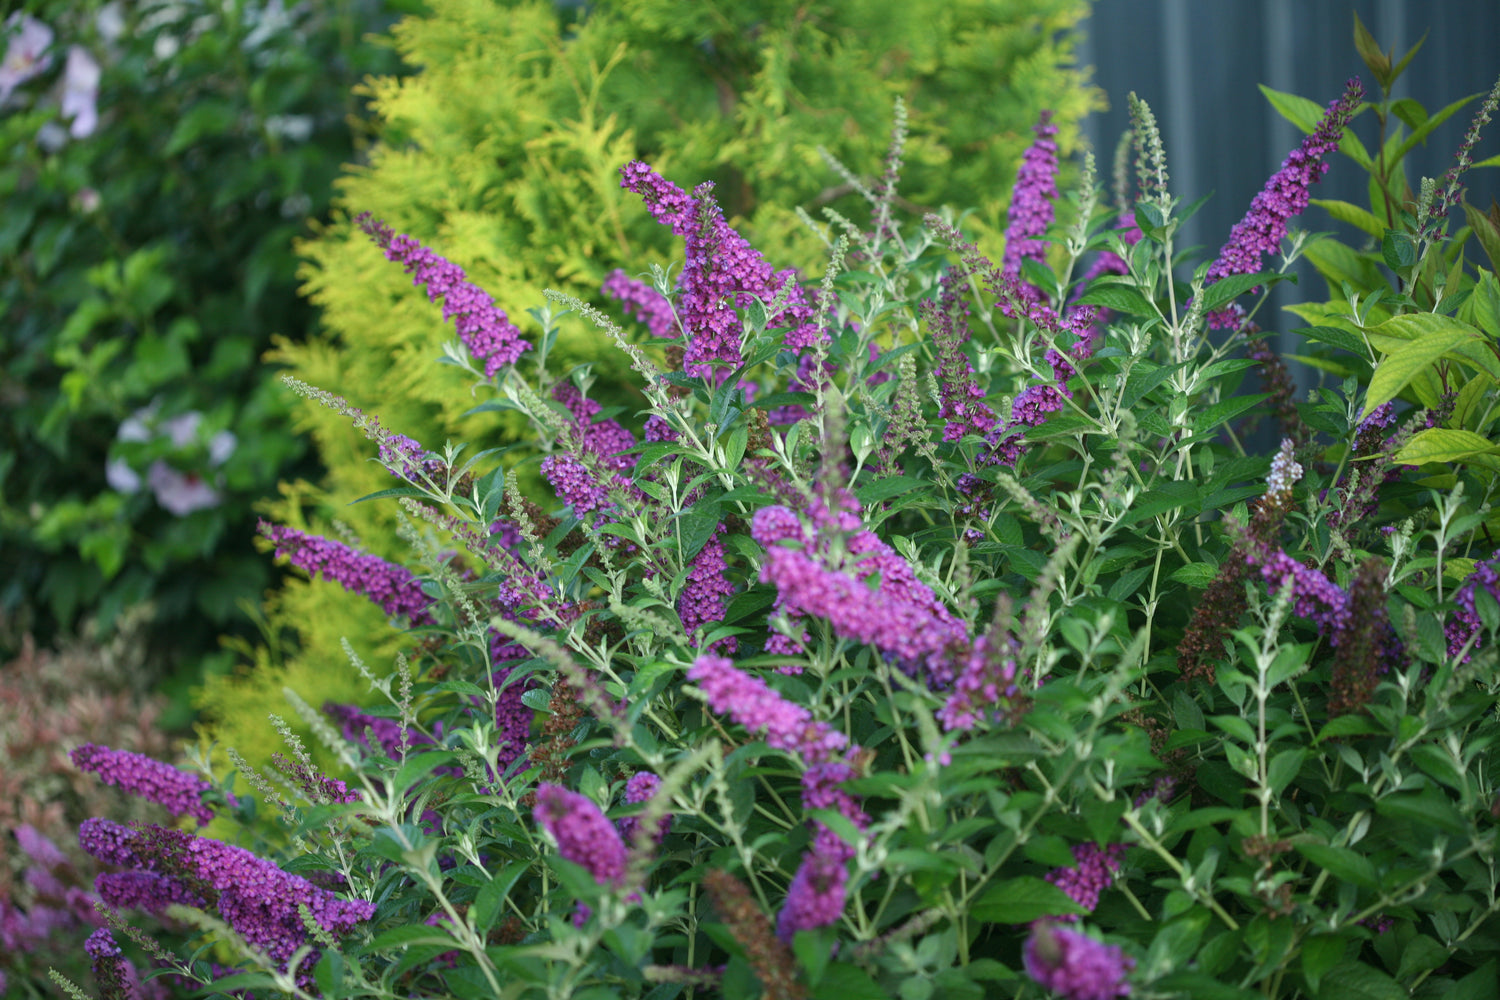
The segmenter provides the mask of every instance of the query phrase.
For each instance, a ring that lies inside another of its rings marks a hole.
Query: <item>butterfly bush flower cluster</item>
[[[288,558],[290,563],[315,578],[323,578],[339,584],[346,590],[368,598],[390,617],[404,619],[414,627],[433,624],[429,608],[433,600],[423,592],[420,583],[410,571],[372,554],[361,552],[346,544],[288,527],[273,525],[263,521],[260,525],[260,533],[275,544],[275,556]]]
[[[1035,924],[1025,945],[1023,955],[1026,972],[1036,982],[1062,1000],[1110,1000],[1132,994],[1128,978],[1135,961],[1126,956],[1120,947],[1099,942],[1081,932],[1040,921]]]
[[[722,620],[729,600],[736,591],[727,574],[728,566],[723,539],[725,528],[721,523],[715,529],[711,537],[690,561],[686,581],[678,596],[677,608],[684,630],[692,637],[703,624]],[[736,638],[731,636],[712,643],[713,650],[728,656],[737,650]],[[698,644],[695,637],[691,644]]]
[[[624,799],[627,804],[637,804],[646,803],[656,796],[661,787],[661,778],[650,771],[640,771],[630,777],[626,784]],[[628,843],[634,839],[636,833],[641,827],[641,818],[637,816],[629,816],[618,821],[617,827],[623,840]],[[655,842],[660,845],[670,830],[672,820],[669,815],[662,817],[654,833]]]
[[[724,715],[751,732],[762,735],[768,744],[799,759],[806,769],[803,776],[803,807],[836,809],[861,830],[870,822],[855,798],[838,787],[856,775],[849,762],[858,751],[844,735],[823,722],[814,719],[808,710],[784,699],[759,678],[746,674],[725,657],[705,655],[698,657],[686,677],[698,685],[713,712]],[[847,873],[846,864],[853,850],[822,823],[815,823],[814,841],[795,874],[777,924],[778,937],[789,942],[796,932],[833,924],[841,915],[846,901]]]
[[[1318,125],[1299,147],[1288,155],[1280,170],[1269,179],[1262,191],[1255,196],[1244,218],[1234,226],[1216,261],[1209,268],[1205,282],[1212,284],[1229,275],[1257,273],[1265,255],[1277,253],[1286,234],[1288,220],[1300,214],[1309,204],[1309,187],[1322,178],[1329,168],[1323,157],[1337,148],[1344,131],[1363,98],[1363,85],[1355,78],[1349,81],[1342,96],[1328,106]],[[1208,318],[1214,328],[1231,328],[1239,325],[1240,317],[1235,309],[1217,311]]]
[[[298,908],[305,908],[319,927],[334,938],[343,937],[374,914],[375,905],[363,900],[342,898],[239,847],[151,824],[133,828],[95,817],[80,826],[80,845],[98,860],[161,879],[111,883],[110,890],[120,902],[140,901],[146,908],[158,910],[172,903],[200,899],[246,940],[284,968],[297,951],[312,942]],[[304,988],[312,984],[311,967],[317,962],[317,948],[297,973]]]
[[[923,301],[921,309],[937,351],[936,379],[940,395],[939,416],[945,420],[943,439],[949,442],[957,441],[969,434],[984,436],[995,426],[996,416],[985,400],[986,393],[977,383],[973,365],[962,347],[971,338],[967,319],[968,309],[963,301],[958,272],[950,269],[940,280],[940,295]]]
[[[486,377],[492,378],[505,366],[514,364],[532,345],[522,337],[520,331],[487,293],[467,280],[464,270],[408,236],[398,234],[366,213],[356,220],[362,230],[383,249],[388,260],[402,264],[407,273],[413,276],[413,285],[425,286],[429,300],[435,303],[441,299],[444,319],[454,321],[460,339],[483,368]]]
[[[813,322],[815,306],[790,269],[776,272],[758,251],[725,221],[721,207],[713,200],[711,182],[699,185],[690,196],[642,161],[634,161],[621,169],[622,186],[640,196],[655,219],[686,240],[686,259],[679,280],[678,312],[687,341],[683,370],[689,375],[708,376],[720,381],[741,362],[741,322],[734,308],[747,306],[757,296],[769,305],[789,282],[793,286],[780,311],[769,319],[772,326],[789,327],[783,344],[789,350],[800,351],[812,345],[819,335]]]
[[[1500,572],[1496,571],[1500,563],[1500,558],[1478,561],[1471,572],[1454,594],[1453,598],[1458,607],[1450,614],[1445,624],[1448,655],[1457,657],[1460,653],[1466,662],[1475,651],[1483,646],[1482,624],[1477,611],[1477,595],[1482,590],[1495,600],[1500,601]]]
[[[862,528],[852,496],[844,498],[836,515],[813,513],[822,526],[816,532],[808,530],[794,512],[780,505],[761,508],[752,518],[751,537],[766,549],[760,580],[776,585],[779,607],[792,615],[825,618],[840,636],[870,644],[893,657],[905,670],[924,673],[936,685],[947,685],[952,679],[951,648],[967,644],[967,631],[926,585],[917,580],[910,566],[874,534]],[[848,569],[827,564],[829,533],[853,532],[843,541],[850,560]],[[868,581],[878,574],[879,588],[868,587]]]
[[[535,814],[537,821],[557,843],[560,856],[585,868],[598,883],[616,888],[624,886],[627,864],[627,850],[619,832],[593,801],[584,796],[556,785],[544,783],[537,788]]]
[[[1072,849],[1075,865],[1056,869],[1046,876],[1046,880],[1061,889],[1085,910],[1091,912],[1097,907],[1101,892],[1110,887],[1119,871],[1126,848],[1124,844],[1111,844],[1102,848],[1091,842],[1075,845]],[[1064,916],[1060,920],[1077,920],[1076,916]]]
[[[202,824],[212,822],[214,811],[203,801],[203,795],[212,788],[205,779],[137,753],[115,750],[93,744],[85,744],[72,751],[69,758],[81,770],[93,773],[107,784],[118,786],[129,793],[161,805],[175,816],[191,815]]]
[[[600,289],[605,295],[620,302],[626,313],[634,316],[645,325],[654,337],[670,337],[676,334],[676,318],[670,302],[653,287],[645,282],[628,276],[623,269],[616,269],[606,279]]]
[[[1012,196],[1002,267],[1005,276],[1016,281],[1026,300],[1035,303],[1043,301],[1043,293],[1021,278],[1022,260],[1043,260],[1047,245],[1042,239],[1054,216],[1053,204],[1057,196],[1056,178],[1058,167],[1056,136],[1057,126],[1051,123],[1051,113],[1045,110],[1034,127],[1035,139],[1024,155]]]

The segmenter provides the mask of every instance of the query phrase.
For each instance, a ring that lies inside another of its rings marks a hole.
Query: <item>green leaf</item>
[[[1364,26],[1356,12],[1354,16],[1354,38],[1357,51],[1382,88],[1388,88],[1392,69],[1390,59],[1382,50],[1368,30]]]
[[[1323,208],[1335,219],[1355,226],[1374,238],[1382,238],[1385,228],[1384,224],[1369,211],[1346,201],[1327,199],[1311,199],[1310,203]]]
[[[712,537],[720,522],[718,504],[711,501],[702,501],[679,513],[678,523],[681,540],[683,559],[689,560],[696,556]]]
[[[1305,940],[1301,946],[1302,968],[1310,989],[1316,994],[1322,977],[1342,960],[1346,949],[1346,941],[1341,937],[1333,935],[1315,935]]]
[[[1346,961],[1336,966],[1323,977],[1323,984],[1328,986],[1328,990],[1320,990],[1317,995],[1322,1000],[1409,1000],[1407,992],[1390,977],[1372,967],[1356,961]]]
[[[414,944],[441,945],[451,948],[454,944],[453,937],[431,926],[419,925],[402,925],[380,933],[371,941],[353,953],[358,956],[369,955],[384,950]]]
[[[1203,294],[1205,312],[1213,312],[1246,292],[1258,287],[1266,287],[1288,279],[1290,275],[1278,275],[1272,272],[1251,274],[1234,274],[1226,276],[1205,288]]]
[[[1416,248],[1410,236],[1399,231],[1386,229],[1382,238],[1381,250],[1383,258],[1389,267],[1399,271],[1409,268],[1416,262]]]
[[[350,502],[350,506],[371,500],[395,497],[426,497],[425,492],[414,487],[406,486],[385,489],[364,495]]]
[[[1474,338],[1473,328],[1454,320],[1430,314],[1399,316],[1373,329],[1370,333],[1411,329],[1419,334],[1404,345],[1380,360],[1371,378],[1360,420],[1364,419],[1377,407],[1392,400],[1421,373],[1429,369],[1443,355]]]
[[[866,971],[854,965],[836,962],[828,965],[819,983],[818,996],[836,997],[840,1000],[887,1000],[887,994]]]
[[[163,156],[172,157],[205,138],[226,132],[233,125],[238,113],[234,104],[228,100],[208,98],[195,103],[177,122],[162,152]]]
[[[1376,813],[1391,818],[1405,820],[1422,826],[1438,828],[1457,835],[1464,835],[1468,830],[1463,818],[1446,796],[1434,787],[1428,787],[1419,792],[1390,794],[1375,802]]]
[[[1406,946],[1402,953],[1396,977],[1401,980],[1406,980],[1413,976],[1429,972],[1436,969],[1449,959],[1449,950],[1427,934],[1417,934]]]
[[[436,751],[409,756],[401,766],[393,781],[392,790],[399,794],[411,789],[416,783],[440,766],[450,765],[456,762],[456,756],[450,751]]]
[[[1483,212],[1466,202],[1464,206],[1467,222],[1488,258],[1492,269],[1500,270],[1500,227]]]
[[[765,306],[758,298],[754,298],[745,309],[745,317],[757,333],[764,331],[766,327],[768,318]]]
[[[1209,432],[1244,412],[1257,406],[1270,396],[1266,393],[1236,396],[1223,400],[1208,407],[1193,422],[1193,429],[1195,437]]]
[[[902,475],[896,475],[874,481],[855,490],[855,494],[860,503],[867,506],[879,503],[901,494],[928,485],[927,480],[917,477]]]
[[[1500,966],[1500,961],[1492,959],[1482,966],[1470,973],[1443,994],[1443,1000],[1497,1000],[1500,996]]]
[[[1369,351],[1363,340],[1344,330],[1335,327],[1315,326],[1294,329],[1292,333],[1301,335],[1310,341],[1329,344],[1368,361]]]
[[[1329,283],[1334,295],[1338,295],[1342,283],[1347,282],[1358,291],[1366,291],[1381,287],[1385,282],[1378,267],[1371,258],[1335,239],[1321,239],[1306,245],[1303,255]]]
[[[1262,84],[1259,89],[1278,113],[1305,133],[1313,133],[1324,113],[1324,109],[1313,101],[1299,96],[1274,90]]]
[[[1127,377],[1121,398],[1121,406],[1128,409],[1134,408],[1138,402],[1179,369],[1183,365],[1172,365],[1156,366],[1149,362],[1141,361],[1134,366]]]
[[[1280,752],[1271,759],[1267,766],[1267,781],[1272,791],[1279,795],[1297,775],[1307,755],[1307,748],[1296,748]]]
[[[1174,481],[1163,483],[1140,498],[1130,510],[1123,523],[1133,524],[1146,519],[1196,502],[1199,498],[1196,485],[1188,481]]]
[[[1153,571],[1153,566],[1141,566],[1128,571],[1120,576],[1109,588],[1106,595],[1110,601],[1124,601],[1138,590],[1140,586]]]
[[[1209,563],[1192,563],[1180,567],[1171,574],[1168,578],[1170,582],[1181,583],[1196,589],[1205,589],[1218,574],[1218,569]]]
[[[1058,887],[1037,877],[1022,876],[991,886],[973,906],[970,913],[975,919],[988,923],[1024,924],[1043,916],[1084,915],[1088,912]]]
[[[474,918],[476,928],[482,937],[492,928],[506,897],[519,879],[529,868],[528,862],[516,861],[509,865],[480,889],[470,911]]]
[[[1078,301],[1079,305],[1099,305],[1130,316],[1153,317],[1159,315],[1156,308],[1135,286],[1117,283],[1107,283],[1098,278]]]
[[[1480,458],[1500,454],[1500,447],[1485,436],[1467,430],[1442,428],[1427,428],[1412,436],[1393,457],[1393,461],[1400,464],[1417,465],[1463,461],[1473,461]]]
[[[1470,102],[1483,96],[1483,91],[1456,100],[1424,120],[1421,125],[1415,128],[1396,151],[1390,162],[1394,163],[1398,162],[1408,153],[1419,144],[1424,143],[1432,131]],[[1404,67],[1405,58],[1402,63]]]
[[[1379,876],[1372,862],[1366,857],[1349,848],[1339,848],[1317,843],[1296,843],[1295,849],[1314,864],[1325,870],[1336,879],[1364,888],[1374,889],[1379,887]]]

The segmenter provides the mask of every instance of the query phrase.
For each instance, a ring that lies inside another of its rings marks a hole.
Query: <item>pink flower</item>
[[[97,102],[101,72],[100,66],[88,51],[80,46],[70,46],[65,66],[61,104],[61,111],[64,117],[71,119],[70,132],[73,137],[79,139],[86,138],[96,130],[98,122]]]
[[[184,473],[174,468],[164,460],[157,459],[148,469],[146,481],[161,506],[176,516],[183,517],[200,510],[215,507],[222,501],[222,495],[196,473]]]
[[[51,60],[46,51],[54,38],[52,30],[45,24],[33,18],[17,13],[6,20],[7,33],[15,31],[10,37],[3,61],[0,61],[0,103],[4,102],[16,87],[39,75],[49,67]]]

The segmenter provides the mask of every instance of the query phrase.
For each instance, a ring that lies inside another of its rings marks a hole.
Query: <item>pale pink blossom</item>
[[[15,88],[42,73],[49,67],[52,58],[46,53],[53,40],[53,32],[47,25],[29,16],[14,13],[6,22],[6,32],[15,31],[10,36],[3,61],[0,61],[0,103],[7,99]]]

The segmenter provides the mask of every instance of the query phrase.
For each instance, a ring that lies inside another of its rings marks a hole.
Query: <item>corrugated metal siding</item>
[[[1214,254],[1266,180],[1303,136],[1270,108],[1256,84],[1304,96],[1323,106],[1339,96],[1348,77],[1359,74],[1370,92],[1376,87],[1352,45],[1353,10],[1387,50],[1394,43],[1398,55],[1429,31],[1428,38],[1397,85],[1396,95],[1416,98],[1430,113],[1467,94],[1488,91],[1500,74],[1500,3],[1495,0],[1201,0],[1096,0],[1079,52],[1079,63],[1093,67],[1095,81],[1109,95],[1110,111],[1092,117],[1085,130],[1106,175],[1117,137],[1128,127],[1126,96],[1132,89],[1153,108],[1162,131],[1174,193],[1188,202],[1212,190],[1214,196],[1184,228],[1182,246],[1200,244]],[[1408,176],[1415,190],[1420,176],[1441,176],[1448,168],[1477,107],[1476,101],[1441,126],[1432,140],[1407,156]],[[1330,171],[1313,190],[1313,197],[1342,199],[1367,207],[1367,175],[1348,158],[1335,154]],[[1257,318],[1263,326],[1283,331],[1304,324],[1279,308],[1285,303],[1324,296],[1325,285],[1311,268],[1303,269],[1300,287],[1284,289]],[[1469,201],[1483,206],[1500,197],[1500,170],[1489,168],[1468,174]],[[1315,207],[1298,220],[1303,229],[1338,229],[1356,242],[1363,234],[1333,222]],[[1500,153],[1499,116],[1482,135],[1475,159]],[[1378,125],[1368,112],[1355,125],[1371,150]],[[1296,351],[1295,338],[1283,334],[1282,350]]]

